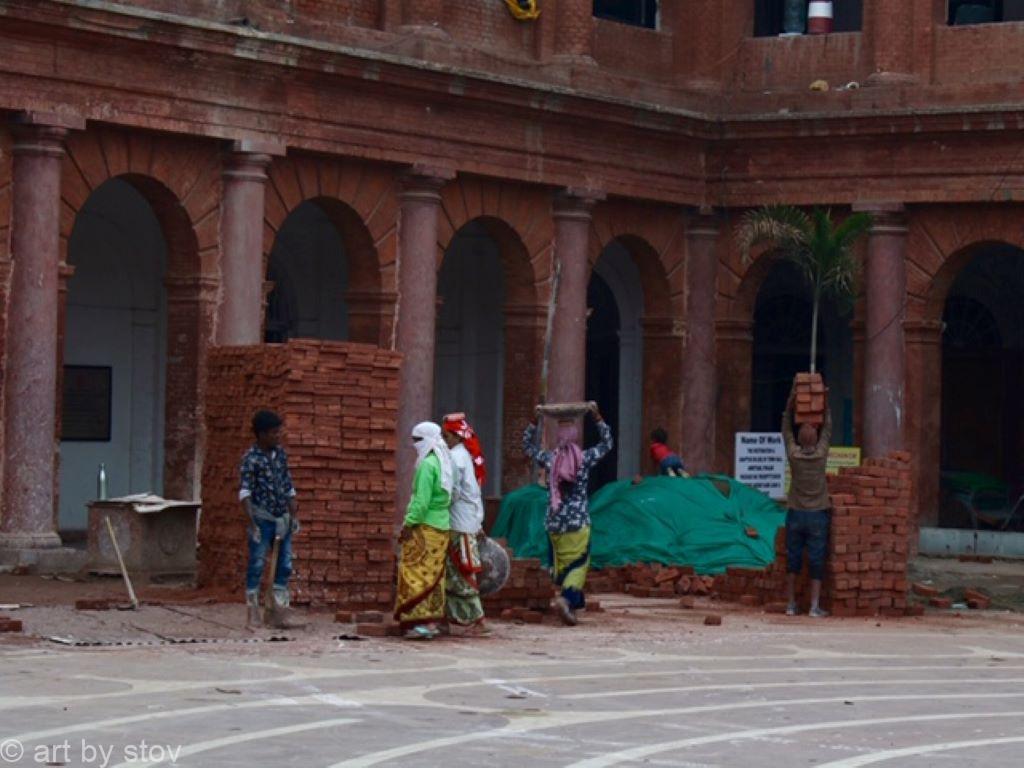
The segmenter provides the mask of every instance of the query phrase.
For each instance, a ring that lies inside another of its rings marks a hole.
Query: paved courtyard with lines
[[[612,600],[608,612],[588,617],[577,629],[496,623],[496,637],[484,640],[449,639],[420,644],[399,641],[338,639],[339,629],[325,624],[289,642],[241,643],[69,648],[41,640],[0,645],[0,765],[281,767],[346,768],[361,766],[751,766],[1020,766],[1024,758],[1024,623],[1015,615],[930,616],[923,619],[817,621],[730,611],[721,627],[703,627],[700,614]],[[241,606],[220,607],[226,624],[240,618]]]

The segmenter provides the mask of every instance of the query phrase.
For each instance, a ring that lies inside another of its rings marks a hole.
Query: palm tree
[[[750,262],[750,249],[759,244],[771,244],[783,258],[795,264],[804,276],[812,292],[812,326],[810,356],[810,372],[816,372],[817,337],[820,302],[823,295],[830,295],[841,303],[852,302],[859,273],[859,263],[854,250],[856,241],[870,229],[872,218],[868,213],[854,213],[837,224],[833,223],[830,212],[815,207],[809,215],[794,206],[776,205],[750,211],[745,214],[740,226],[738,238],[745,264]]]

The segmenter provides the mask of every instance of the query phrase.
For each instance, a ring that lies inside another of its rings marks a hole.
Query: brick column
[[[5,465],[2,513],[0,517],[0,549],[23,550],[60,547],[61,541],[56,531],[55,481],[55,448],[58,341],[58,284],[61,183],[61,165],[69,123],[31,116],[17,124],[13,146],[11,234],[12,270],[9,299],[7,353],[4,426]]]
[[[400,200],[398,231],[398,282],[399,290],[396,344],[403,357],[399,380],[399,401],[397,439],[398,518],[402,519],[410,493],[416,455],[410,443],[411,430],[417,423],[434,418],[433,404],[438,255],[438,222],[441,205],[440,190],[445,183],[454,178],[454,172],[438,169],[415,168],[404,177]]]
[[[224,180],[221,231],[221,246],[222,298],[217,325],[217,344],[222,345],[247,345],[260,343],[263,317],[263,291],[264,275],[263,250],[264,208],[266,173],[272,154],[284,154],[279,148],[251,147],[246,143],[238,142],[227,158],[223,176]]]
[[[941,454],[942,372],[942,322],[937,320],[915,320],[905,322],[906,344],[906,402],[911,405],[907,410],[905,422],[906,441],[911,452],[914,477],[912,504],[917,525],[934,525],[938,522]]]
[[[909,0],[866,0],[864,10],[864,25],[866,42],[873,54],[873,72],[867,80],[873,84],[889,84],[910,83],[915,81],[913,57],[914,49],[914,3]]]
[[[865,279],[865,301],[863,446],[866,457],[883,457],[903,447],[904,390],[904,312],[906,300],[906,250],[907,228],[901,205],[860,207],[872,213],[874,221],[869,237]]]
[[[643,339],[643,412],[642,420],[640,466],[646,469],[649,465],[647,437],[655,427],[666,428],[672,442],[677,442],[682,434],[682,399],[678,381],[679,373],[678,362],[682,357],[685,339],[685,323],[673,317],[644,317],[642,321]]]
[[[588,267],[589,240],[593,204],[602,196],[596,193],[577,193],[570,190],[556,194],[553,211],[555,229],[554,258],[561,266],[561,270],[551,343],[547,392],[547,402],[576,402],[585,399]]]
[[[716,322],[717,350],[717,378],[719,389],[716,401],[716,451],[714,471],[732,474],[734,466],[735,433],[749,430],[751,425],[753,344],[753,324],[751,319],[723,319]]]
[[[521,450],[524,426],[532,420],[534,407],[538,403],[543,341],[546,321],[546,305],[507,305],[504,309],[504,358],[505,382],[503,388],[502,457],[502,492],[508,492],[530,482],[530,463]]]
[[[348,311],[348,341],[370,344],[386,348],[391,346],[392,325],[397,295],[392,292],[379,291],[375,292],[349,291],[344,295]]]
[[[718,263],[717,244],[719,233],[717,222],[713,216],[703,213],[694,217],[687,226],[686,298],[686,340],[683,358],[682,381],[683,404],[681,446],[684,460],[691,472],[707,472],[713,467],[714,453],[716,376],[715,365],[715,301]]]
[[[587,64],[595,63],[592,57],[593,47],[593,0],[558,0],[553,9],[556,15],[554,47],[556,57],[571,62]]]
[[[167,275],[164,280],[167,306],[167,353],[169,361],[191,361],[189,365],[168,364],[165,376],[164,453],[164,496],[173,499],[200,499],[201,464],[205,451],[205,393],[207,362],[218,286],[216,280],[199,275]]]

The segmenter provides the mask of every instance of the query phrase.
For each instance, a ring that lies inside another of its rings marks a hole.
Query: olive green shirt
[[[782,429],[791,475],[791,482],[788,497],[788,507],[793,510],[810,511],[828,510],[831,506],[827,483],[826,468],[830,445],[832,426],[830,409],[826,408],[825,420],[820,430],[817,444],[809,450],[800,446],[794,435],[792,412],[788,408],[784,414]]]
[[[451,495],[442,487],[440,462],[437,456],[431,452],[419,465],[416,469],[413,482],[413,492],[408,506],[404,524],[408,527],[426,525],[447,532],[450,528],[450,515]]]

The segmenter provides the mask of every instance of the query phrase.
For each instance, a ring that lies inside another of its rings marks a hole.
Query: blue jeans
[[[686,470],[681,459],[678,455],[672,454],[663,459],[659,465],[660,475],[669,475],[671,471],[677,475],[682,473]]]
[[[807,551],[810,579],[821,581],[823,577],[829,537],[830,515],[828,510],[815,510],[811,511],[790,509],[787,513],[786,522],[786,535],[787,569],[789,573],[798,574],[802,571],[804,549]]]
[[[260,542],[255,542],[250,531],[248,536],[249,558],[246,576],[246,590],[250,592],[258,590],[261,582],[268,554],[273,546],[276,527],[273,521],[255,520],[260,532]],[[274,579],[274,586],[286,588],[292,571],[292,562],[291,531],[289,530],[281,540]]]

